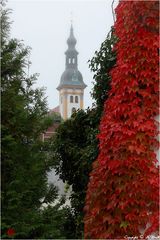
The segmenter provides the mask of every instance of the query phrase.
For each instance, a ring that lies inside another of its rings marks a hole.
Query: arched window
[[[70,96],[70,103],[73,103],[73,96]]]
[[[75,59],[73,57],[72,61],[73,65],[75,63]]]
[[[69,65],[71,62],[71,58],[69,58]]]
[[[75,103],[78,103],[78,96],[75,96]]]
[[[76,108],[73,107],[72,110],[72,115],[76,110]]]

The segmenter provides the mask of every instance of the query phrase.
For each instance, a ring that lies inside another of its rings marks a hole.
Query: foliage
[[[56,136],[51,145],[51,153],[55,166],[55,168],[63,181],[67,181],[68,185],[72,185],[71,201],[71,205],[73,210],[73,216],[75,220],[76,224],[76,234],[74,228],[74,238],[81,238],[83,231],[83,225],[82,221],[83,217],[83,210],[85,197],[85,193],[88,180],[88,176],[91,169],[91,164],[97,155],[97,142],[96,138],[97,130],[97,120],[95,117],[95,110],[88,110],[87,112],[80,110],[72,115],[72,118],[69,119],[61,124],[57,130]],[[83,131],[81,130],[83,125]]]
[[[51,119],[52,123],[57,123],[55,122],[60,123],[62,120],[61,115],[59,113],[53,112],[51,113],[49,113],[49,119]]]
[[[40,141],[40,134],[47,129],[51,122],[46,117],[47,111],[47,107],[43,89],[35,89],[33,85],[37,77],[36,75],[30,76],[26,75],[26,70],[29,51],[22,43],[16,39],[10,39],[9,31],[10,29],[9,15],[9,10],[3,8],[1,19],[2,24],[1,35],[2,39],[1,52],[1,62],[2,66],[1,79],[1,94],[2,104],[1,109],[2,117],[1,122],[2,150],[1,166],[2,172],[1,177],[2,189],[2,238],[5,239],[13,235],[12,238],[25,239],[41,237],[50,238],[51,235],[57,238],[63,238],[64,236],[62,229],[67,222],[64,217],[66,213],[67,209],[60,209],[59,204],[45,208],[43,208],[44,203],[48,204],[53,203],[57,196],[56,190],[54,186],[48,185],[47,178],[47,171],[50,169],[44,149],[46,148],[45,143]],[[46,226],[47,221],[50,223]]]
[[[113,51],[113,47],[116,41],[117,41],[116,37],[114,33],[114,29],[112,27],[111,30],[107,36],[105,40],[101,45],[100,50],[95,52],[95,56],[89,61],[89,66],[91,70],[94,74],[93,78],[94,80],[94,86],[91,94],[93,98],[96,102],[96,107],[97,117],[98,121],[99,121],[103,111],[104,102],[108,97],[108,93],[110,89],[111,77],[109,73],[110,70],[112,69],[116,62],[116,53],[117,52]]]
[[[107,98],[110,87],[110,77],[108,72],[114,66],[116,59],[115,53],[112,51],[113,45],[116,40],[113,34],[113,29],[102,44],[99,51],[96,51],[94,56],[90,62],[89,66],[94,73],[94,85],[92,97],[96,100],[96,106],[91,109],[87,109],[86,111],[80,110],[74,113],[70,119],[62,123],[58,128],[56,137],[51,142],[51,155],[56,169],[60,176],[63,181],[67,181],[68,184],[72,186],[72,190],[70,198],[71,202],[71,206],[73,210],[73,216],[75,220],[76,226],[76,230],[73,229],[74,234],[74,238],[83,238],[83,219],[84,215],[83,211],[85,198],[86,194],[86,188],[88,183],[89,177],[89,173],[91,169],[92,162],[96,159],[98,152],[98,142],[96,136],[98,134],[98,130],[99,120],[102,113],[102,108],[104,100]],[[105,78],[105,83],[101,80]]]
[[[53,127],[53,125],[58,125],[62,122],[62,118],[61,118],[60,114],[58,114],[55,112],[51,112],[49,111],[41,121],[41,126],[46,126]],[[48,145],[46,142],[46,152],[47,150]],[[47,131],[42,131],[45,132]]]
[[[104,108],[104,114],[101,118],[99,140],[99,154],[97,159],[93,164],[93,169],[90,175],[90,179],[87,192],[85,208],[85,238],[100,239],[122,239],[127,235],[133,237],[135,236],[140,237],[142,229],[145,237],[152,233],[158,231],[158,172],[157,161],[155,151],[157,147],[157,124],[155,117],[158,113],[158,12],[158,1],[120,1],[116,10],[117,16],[117,20],[115,24],[115,33],[119,40],[115,46],[117,57],[116,67],[111,72],[112,82],[108,100],[105,101]]]
[[[43,239],[64,239],[68,238],[72,237],[72,233],[70,230],[71,226],[74,227],[74,220],[72,217],[71,211],[69,207],[61,207],[62,203],[58,203],[60,204],[56,204],[54,207],[50,205],[41,210],[40,211],[39,217],[37,220],[37,225],[39,225],[37,228],[33,229],[31,236],[30,234],[30,239],[36,238]]]

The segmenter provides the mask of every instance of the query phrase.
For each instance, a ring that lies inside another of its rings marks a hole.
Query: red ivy
[[[140,236],[143,228],[146,236],[154,232],[158,231],[158,200],[159,174],[158,165],[155,152],[158,147],[157,138],[157,123],[155,118],[158,114],[158,51],[159,44],[158,39],[158,31],[159,23],[158,18],[159,10],[157,1],[121,1],[116,9],[117,19],[115,25],[115,33],[119,40],[115,47],[117,54],[117,63],[115,68],[111,70],[112,86],[109,99],[105,103],[103,116],[100,125],[100,133],[98,137],[100,142],[98,159],[94,162],[88,186],[85,208],[85,238],[94,239],[106,239],[110,238],[117,239],[121,239],[127,236]]]

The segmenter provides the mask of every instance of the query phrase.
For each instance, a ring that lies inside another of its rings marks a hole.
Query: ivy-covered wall
[[[117,58],[116,66],[111,71],[111,89],[109,92],[109,98],[105,101],[103,114],[100,125],[99,144],[99,154],[97,159],[93,164],[93,169],[90,175],[90,180],[88,186],[85,209],[85,238],[94,239],[119,239],[123,238],[127,235],[132,237],[136,236],[140,237],[142,233],[146,236],[154,232],[158,231],[158,202],[159,198],[158,189],[159,177],[155,150],[159,146],[156,139],[157,133],[157,124],[155,117],[158,113],[158,43],[158,1],[121,1],[116,9],[117,19],[114,27],[118,41],[115,47]]]

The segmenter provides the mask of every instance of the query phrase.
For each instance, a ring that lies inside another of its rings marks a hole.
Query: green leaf
[[[126,228],[129,224],[129,222],[127,221],[122,221],[120,225],[120,228]]]

